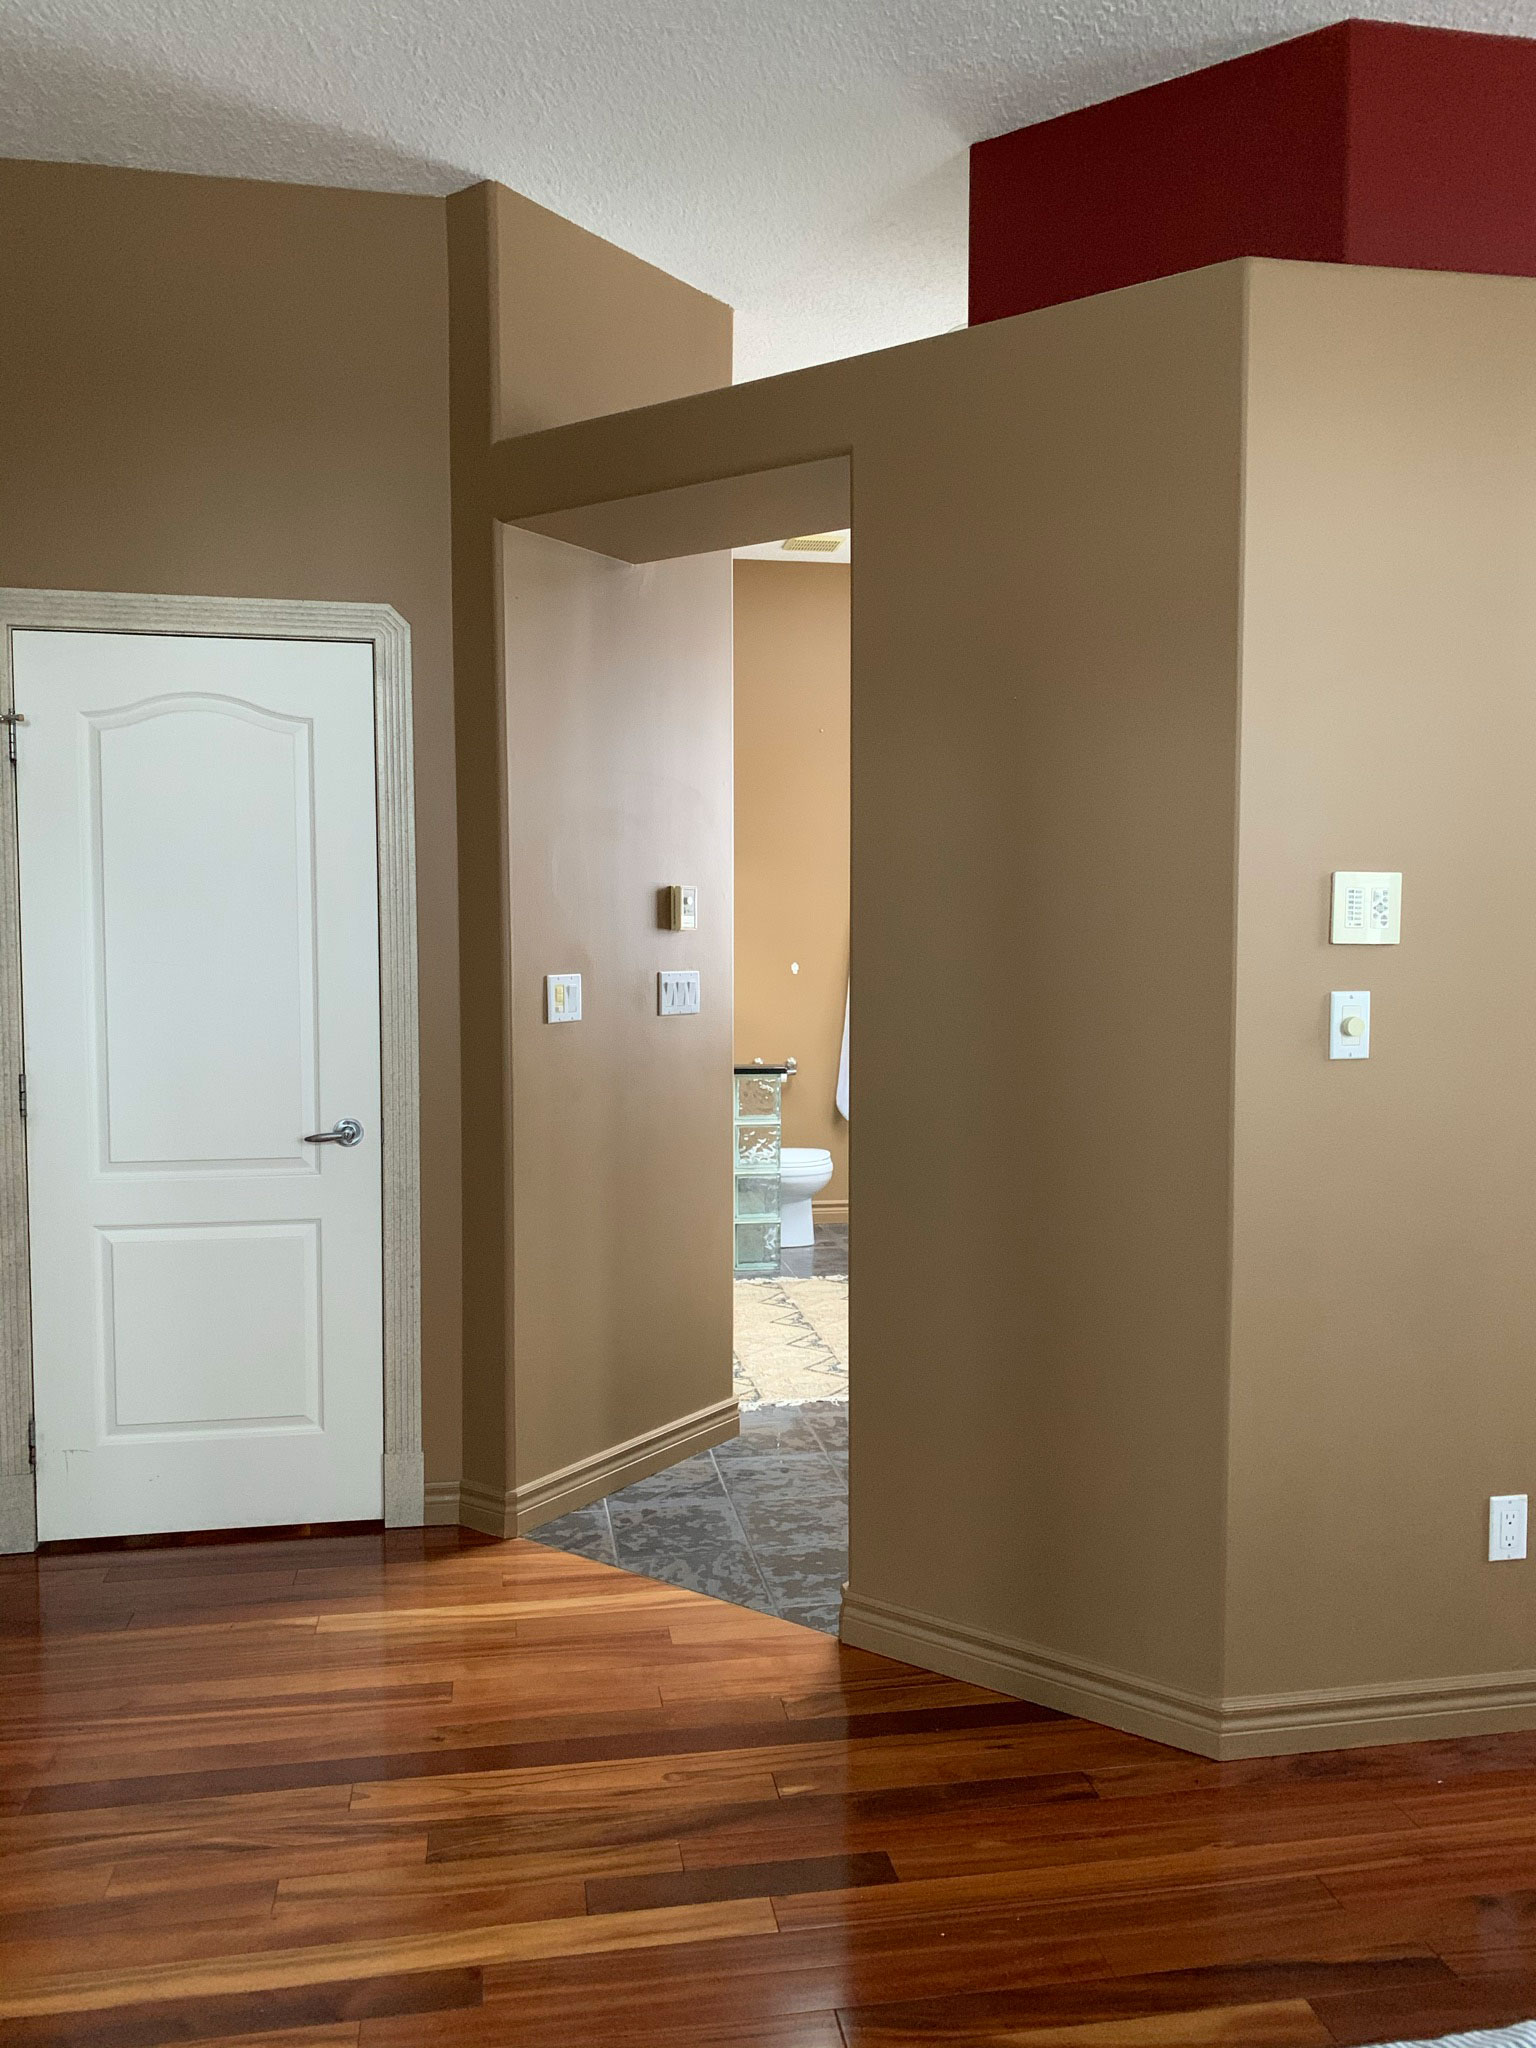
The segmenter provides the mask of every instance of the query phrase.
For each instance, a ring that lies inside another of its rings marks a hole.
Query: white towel
[[[835,1107],[845,1121],[849,1121],[849,1023],[851,994],[845,1000],[845,1017],[838,1074],[835,1092]]]

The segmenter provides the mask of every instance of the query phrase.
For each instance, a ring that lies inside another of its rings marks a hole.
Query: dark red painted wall
[[[1536,275],[1536,40],[1353,22],[1347,261],[1383,266]]]
[[[1302,38],[979,144],[971,152],[971,321],[976,323],[1246,255],[1536,275],[1536,41],[1351,20]]]

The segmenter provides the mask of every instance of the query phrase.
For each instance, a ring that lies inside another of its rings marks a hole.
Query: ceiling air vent
[[[785,539],[781,544],[783,551],[803,553],[835,553],[840,549],[844,536],[840,533],[826,533]]]

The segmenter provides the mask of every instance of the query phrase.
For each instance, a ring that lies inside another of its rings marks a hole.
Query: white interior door
[[[14,635],[22,953],[39,1539],[376,1518],[381,1511],[383,1406],[378,937],[372,646],[367,644],[124,633],[21,631]],[[305,1142],[347,1118],[363,1127],[357,1144]]]

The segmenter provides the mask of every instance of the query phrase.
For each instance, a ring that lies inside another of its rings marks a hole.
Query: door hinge
[[[0,712],[0,723],[6,727],[8,760],[14,765],[17,760],[16,730],[19,726],[27,722],[24,715],[14,710]]]
[[[18,1102],[20,1119],[26,1121],[28,1109],[27,1084],[25,1072],[18,1074]]]
[[[29,1469],[35,1473],[36,1469],[36,1429],[35,1416],[29,1418],[27,1443],[29,1463]]]

